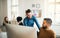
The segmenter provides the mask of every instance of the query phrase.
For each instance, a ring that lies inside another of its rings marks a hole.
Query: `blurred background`
[[[26,15],[25,14],[25,10],[30,9],[32,10],[33,15],[35,15],[38,20],[39,23],[42,27],[43,19],[46,18],[51,18],[53,22],[52,25],[52,27],[51,27],[56,33],[57,37],[59,37],[60,38],[60,0],[0,0],[0,26],[4,25],[3,24],[4,17],[7,16],[9,21],[11,21],[12,24],[16,24],[16,17],[20,16],[24,19]],[[5,30],[5,27],[1,27],[0,30],[0,38],[7,38],[7,32],[1,30]],[[37,28],[36,25],[35,27]],[[23,20],[22,19],[22,21],[23,21]],[[12,29],[13,29],[13,28],[12,27]]]

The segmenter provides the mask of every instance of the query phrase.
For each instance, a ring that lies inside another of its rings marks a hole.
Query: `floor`
[[[7,33],[5,32],[0,32],[0,38],[7,38]]]

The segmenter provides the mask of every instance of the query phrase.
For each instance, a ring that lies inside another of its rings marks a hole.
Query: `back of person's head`
[[[6,17],[8,16],[4,17],[4,20],[7,24],[8,22],[8,17]]]
[[[5,19],[4,20],[6,21],[7,16],[3,18]]]
[[[22,17],[18,16],[17,18],[17,22],[21,21],[22,19]]]
[[[29,10],[28,8],[26,11],[26,14],[31,12],[30,8]]]
[[[52,20],[49,18],[44,18],[44,21],[45,19],[47,23],[51,25],[52,24]]]

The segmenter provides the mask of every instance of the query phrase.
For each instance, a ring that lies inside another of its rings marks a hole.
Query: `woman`
[[[5,25],[11,23],[8,21],[8,17],[6,17],[8,16],[4,17],[2,29],[3,32],[6,32],[6,28]]]
[[[8,16],[4,17],[3,26],[7,25],[5,24],[8,23],[8,17],[6,17]]]

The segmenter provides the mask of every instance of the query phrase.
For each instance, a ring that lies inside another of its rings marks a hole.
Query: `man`
[[[43,22],[42,28],[40,28],[39,37],[37,38],[56,38],[56,36],[54,32],[50,27],[51,27],[52,21],[50,18],[45,18]]]
[[[22,21],[22,17],[19,17],[18,15],[17,19],[17,23],[18,21],[19,25],[23,25],[24,24],[20,21]]]
[[[37,20],[36,17],[33,16],[30,9],[29,9],[27,10],[26,11],[26,16],[28,17],[25,17],[23,22],[25,26],[33,27],[34,25],[34,21],[39,29],[40,27],[40,25],[39,25]]]

